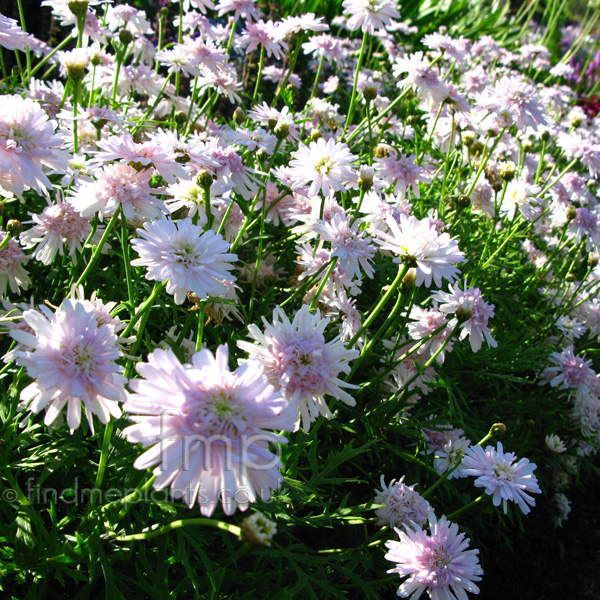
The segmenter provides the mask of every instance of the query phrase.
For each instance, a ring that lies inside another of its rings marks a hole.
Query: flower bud
[[[196,183],[204,189],[209,189],[212,185],[214,180],[213,176],[210,172],[206,170],[201,170],[198,174],[196,178]]]
[[[578,116],[574,116],[573,118],[572,116],[570,123],[573,129],[576,129],[581,126],[582,122],[582,119]]]
[[[548,142],[550,138],[550,133],[548,130],[544,130],[541,135],[541,138],[544,142]]]
[[[274,131],[275,134],[278,139],[283,140],[287,138],[289,133],[289,123],[284,121],[277,125]]]
[[[469,148],[472,146],[475,140],[475,134],[471,131],[466,131],[462,133],[462,140],[466,147]]]
[[[389,157],[391,150],[393,150],[392,147],[386,144],[378,144],[374,149],[374,153],[376,157],[381,158],[385,158]]]
[[[511,161],[503,165],[500,171],[500,175],[504,181],[509,182],[514,179],[516,169],[516,165]]]
[[[233,114],[233,118],[236,123],[236,124],[240,125],[245,121],[246,117],[245,112],[239,107],[237,107],[234,112]]]
[[[576,218],[577,214],[577,210],[575,206],[573,205],[569,205],[566,210],[566,216],[568,220],[572,220]]]
[[[119,39],[121,43],[125,46],[129,45],[133,40],[134,38],[133,34],[128,30],[126,29],[121,29],[119,33]]]
[[[68,1],[67,5],[72,14],[79,18],[82,17],[86,17],[89,3],[87,0],[73,0],[69,2]]]
[[[504,423],[498,422],[493,425],[491,429],[492,436],[495,438],[503,438],[507,431],[507,427]]]
[[[175,120],[176,123],[180,125],[184,124],[187,120],[187,113],[181,110],[176,112],[174,116]]]
[[[599,254],[591,253],[588,256],[588,263],[589,267],[594,268],[598,265],[600,258]]]
[[[379,90],[379,85],[373,81],[366,83],[363,89],[363,95],[366,101],[369,102],[373,101],[377,97]]]
[[[362,165],[359,170],[358,183],[360,189],[367,191],[371,188],[373,184],[374,172],[374,168],[370,166],[366,165]]]
[[[484,145],[481,141],[478,140],[473,142],[470,148],[470,154],[473,156],[483,153]]]
[[[313,129],[310,135],[310,141],[316,141],[322,137],[321,133],[319,129]]]
[[[6,225],[6,231],[13,237],[18,235],[22,232],[23,228],[22,224],[19,220],[15,219],[9,219]]]
[[[401,287],[402,291],[406,292],[410,292],[415,287],[416,279],[416,268],[410,268],[405,275],[402,280]]]
[[[277,531],[276,523],[272,521],[259,512],[255,512],[243,520],[241,526],[242,531],[241,536],[243,541],[248,543],[253,546],[271,546],[271,542]]]

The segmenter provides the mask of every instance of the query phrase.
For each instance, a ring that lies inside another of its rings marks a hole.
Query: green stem
[[[453,519],[478,504],[487,496],[484,492],[483,494],[461,508],[447,515],[447,519],[449,520]]]
[[[327,271],[315,293],[310,305],[310,312],[314,312],[318,303],[319,298],[327,282],[337,263],[338,257],[336,256],[332,256],[329,262],[329,267]]]
[[[297,35],[297,41],[295,49],[291,59],[289,62],[289,67],[287,71],[286,75],[283,81],[278,86],[272,105],[275,106],[282,92],[286,87],[292,74],[295,67],[304,37],[304,33],[302,32]]]
[[[100,258],[102,250],[121,213],[121,207],[119,207],[109,222],[98,244],[95,249],[89,262],[84,271],[74,285],[76,288],[83,283],[90,273],[95,267]]]
[[[204,328],[205,306],[205,301],[200,301],[198,304],[198,327],[196,341],[196,352],[198,352],[202,349],[202,345]]]
[[[309,99],[309,101],[314,97],[318,88],[318,85],[323,65],[324,61],[324,55],[321,55],[318,65],[312,90]]]
[[[395,293],[397,287],[401,284],[402,280],[408,271],[409,269],[409,264],[404,263],[400,268],[396,277],[384,295],[363,323],[359,330],[352,339],[348,342],[347,347],[351,348],[363,334],[373,322],[384,307]]]
[[[265,50],[264,46],[261,46],[259,62],[258,69],[255,86],[251,102],[251,105],[254,106],[256,101],[261,80],[262,72],[264,64]]]
[[[366,31],[363,34],[362,42],[356,69],[351,99],[347,117],[343,132],[343,138],[346,134],[349,126],[351,124],[355,108],[357,92],[358,79],[364,56],[368,35]]]
[[[229,533],[239,538],[241,535],[241,528],[232,524],[207,518],[193,518],[175,521],[167,525],[147,530],[137,534],[113,537],[114,541],[125,542],[147,540],[163,535],[171,531],[188,526],[192,527],[199,526],[205,526],[220,529]]]
[[[25,46],[26,60],[27,69],[26,76],[26,83],[28,83],[31,78],[31,71],[32,73],[31,64],[31,54],[28,46]],[[19,13],[21,29],[25,32],[27,32],[25,21],[24,12],[23,7],[22,0],[17,0],[18,9]]]
[[[136,312],[131,319],[124,331],[120,334],[123,338],[128,337],[133,330],[137,322],[151,307],[155,299],[165,288],[167,284],[167,280],[162,282],[156,282],[152,292],[148,298],[141,304]]]

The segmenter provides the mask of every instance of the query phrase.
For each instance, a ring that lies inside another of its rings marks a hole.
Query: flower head
[[[429,517],[430,534],[415,524],[411,526],[405,525],[405,531],[396,528],[400,541],[386,541],[388,552],[385,557],[397,565],[387,573],[397,573],[402,577],[409,576],[398,590],[397,595],[405,598],[409,596],[415,600],[426,590],[432,600],[466,600],[466,592],[479,593],[479,589],[475,582],[480,581],[483,572],[479,564],[477,549],[468,549],[470,541],[463,533],[459,533],[458,526],[450,521],[444,516],[438,521],[432,512]]]
[[[232,263],[237,260],[237,255],[228,253],[229,245],[222,237],[211,230],[203,232],[202,228],[193,224],[191,218],[175,223],[169,218],[144,223],[144,229],[137,229],[138,238],[133,239],[131,244],[141,257],[132,261],[132,265],[148,267],[147,280],[168,281],[166,289],[169,294],[174,294],[175,304],[183,304],[188,291],[192,291],[202,300],[210,296],[218,296],[228,292],[221,280],[235,281],[235,277],[229,273],[234,267]]]
[[[291,321],[280,307],[276,308],[273,315],[273,324],[268,323],[263,317],[264,333],[254,324],[249,326],[249,333],[256,343],[241,341],[237,345],[249,354],[251,358],[256,358],[264,364],[266,373],[274,387],[281,390],[285,397],[293,401],[298,410],[297,427],[301,419],[304,431],[308,431],[319,413],[327,419],[334,417],[325,401],[325,395],[329,395],[351,406],[355,406],[355,400],[343,388],[357,388],[337,378],[340,373],[349,373],[350,369],[348,362],[358,356],[358,351],[346,349],[339,336],[326,343],[324,332],[329,322],[329,318],[321,318],[319,311],[311,315],[308,305],[304,305]]]
[[[420,526],[425,524],[432,509],[428,502],[414,489],[416,484],[409,486],[404,483],[404,476],[398,481],[392,480],[387,487],[382,474],[381,479],[382,491],[376,490],[375,503],[386,505],[375,510],[379,525],[389,525],[393,527],[399,527],[404,524],[413,523]]]
[[[174,498],[183,498],[190,508],[197,502],[203,515],[211,516],[220,500],[227,515],[233,514],[238,506],[242,511],[258,498],[268,501],[272,489],[279,487],[282,481],[279,458],[268,449],[269,444],[287,443],[287,439],[269,430],[290,430],[294,427],[295,412],[269,382],[259,361],[249,360],[232,372],[228,369],[228,346],[220,346],[214,355],[207,348],[195,353],[190,364],[181,364],[172,351],[159,349],[150,354],[147,362],[138,364],[137,369],[143,379],[130,381],[132,392],[124,406],[134,424],[123,430],[129,442],[139,443],[148,448],[134,463],[134,468],[143,469],[156,465],[154,487],[161,490],[169,485]]]
[[[524,514],[528,514],[531,506],[535,506],[535,499],[529,494],[534,493],[541,493],[536,477],[533,473],[537,466],[525,458],[516,461],[515,453],[505,453],[500,441],[496,450],[491,445],[483,449],[479,444],[468,449],[463,460],[466,475],[470,475],[477,478],[474,483],[475,487],[485,487],[485,492],[493,497],[493,504],[498,507],[502,502],[504,513],[506,514],[508,500],[513,501],[520,507]]]
[[[126,399],[124,387],[126,379],[122,374],[124,369],[114,362],[122,356],[113,324],[100,323],[96,311],[83,301],[65,300],[54,313],[44,306],[24,312],[23,319],[32,329],[33,333],[17,329],[11,330],[11,336],[30,350],[16,352],[17,361],[35,381],[22,391],[21,398],[35,414],[46,408],[45,425],[52,425],[59,417],[63,408],[67,407],[67,423],[72,433],[80,425],[82,405],[93,432],[92,414],[96,414],[102,423],[107,423],[111,415],[117,418],[122,414],[118,404]]]

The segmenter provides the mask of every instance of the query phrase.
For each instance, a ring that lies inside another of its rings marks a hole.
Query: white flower
[[[325,400],[325,395],[329,395],[351,406],[355,406],[355,400],[341,388],[356,389],[358,387],[347,383],[338,378],[339,373],[350,373],[350,368],[348,362],[358,357],[359,351],[346,349],[339,336],[328,342],[325,341],[324,332],[329,322],[328,318],[321,318],[319,311],[311,315],[308,305],[304,305],[291,322],[280,306],[275,309],[273,315],[273,324],[268,323],[263,317],[264,333],[254,324],[249,326],[249,335],[254,339],[255,343],[239,341],[238,346],[249,354],[251,358],[256,358],[262,362],[272,385],[277,389],[281,389],[284,395],[295,403],[298,408],[297,429],[301,419],[303,430],[307,432],[319,413],[327,419],[334,417]]]
[[[345,184],[357,180],[357,170],[349,165],[358,158],[351,153],[348,146],[343,143],[337,143],[332,139],[326,141],[321,137],[315,142],[311,142],[309,146],[301,144],[299,150],[292,153],[293,160],[290,161],[290,175],[294,182],[291,189],[298,189],[310,183],[309,195],[314,196],[320,191],[327,197],[331,191],[346,191]]]
[[[228,253],[229,245],[221,236],[210,231],[203,232],[202,228],[193,224],[191,218],[175,223],[169,218],[144,223],[144,229],[137,229],[138,238],[132,240],[132,245],[141,257],[130,262],[132,265],[148,267],[147,280],[168,281],[166,289],[169,294],[174,294],[175,304],[183,304],[188,291],[192,291],[202,300],[210,296],[217,296],[227,293],[227,288],[222,284],[222,280],[234,281],[235,277],[227,272],[233,270],[237,255]]]

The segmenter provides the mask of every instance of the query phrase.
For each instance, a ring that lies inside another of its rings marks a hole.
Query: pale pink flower
[[[567,449],[564,443],[558,435],[554,434],[549,434],[545,436],[545,444],[548,449],[553,453],[557,454],[564,453]]]
[[[436,451],[434,457],[434,467],[440,476],[453,468],[452,472],[448,475],[447,479],[450,480],[454,478],[463,478],[467,476],[463,462],[463,459],[467,450],[471,444],[470,440],[460,436],[458,439],[449,439],[444,445],[442,449]]]
[[[260,47],[265,49],[267,57],[273,56],[278,59],[283,59],[288,48],[288,44],[283,39],[284,32],[279,25],[270,20],[265,22],[262,19],[255,22],[247,22],[246,28],[238,39],[238,44],[240,48],[249,53]]]
[[[265,372],[273,386],[293,402],[298,412],[297,429],[301,420],[303,429],[306,433],[319,414],[328,419],[334,417],[325,400],[325,395],[331,396],[350,406],[355,406],[355,400],[341,388],[354,389],[358,387],[340,380],[339,373],[350,373],[349,361],[358,357],[359,351],[347,349],[338,336],[327,343],[324,334],[330,319],[321,317],[318,310],[312,315],[307,305],[303,305],[291,321],[279,306],[274,311],[272,325],[263,318],[264,333],[254,324],[249,325],[249,334],[256,342],[239,341],[238,346],[252,357],[260,360],[265,367]]]
[[[52,263],[57,254],[64,256],[64,246],[67,245],[70,258],[76,265],[77,261],[77,254],[82,251],[82,246],[91,231],[91,226],[89,220],[81,216],[69,203],[60,202],[46,207],[40,215],[32,214],[32,221],[36,225],[20,234],[20,242],[27,248],[37,247],[33,256],[47,266]]]
[[[584,359],[575,355],[572,345],[569,345],[560,352],[554,352],[550,354],[549,361],[557,366],[546,367],[541,374],[542,382],[547,382],[553,387],[558,387],[561,389],[574,389],[581,390],[585,388],[589,388],[595,374],[591,367],[592,361]]]
[[[20,288],[27,289],[31,283],[29,276],[24,266],[30,258],[22,250],[16,240],[11,238],[5,246],[0,249],[0,299],[4,298],[6,294],[7,285],[13,293],[17,293]],[[0,230],[0,244],[5,240],[7,233]]]
[[[30,46],[32,42],[30,35],[23,31],[16,20],[0,14],[0,46],[7,48],[9,50],[16,50],[25,51],[25,48]]]
[[[459,272],[454,265],[465,261],[465,255],[458,247],[457,242],[451,238],[448,233],[439,234],[435,227],[431,225],[428,219],[419,220],[415,217],[401,214],[399,224],[390,214],[386,218],[390,233],[378,232],[379,239],[375,240],[383,250],[389,250],[396,254],[395,262],[404,262],[412,267],[416,267],[416,286],[424,284],[428,288],[433,280],[437,286],[441,286],[443,278],[453,283]]]
[[[413,523],[421,527],[425,524],[432,509],[429,503],[414,489],[416,484],[409,486],[404,483],[404,476],[397,481],[393,478],[386,487],[383,474],[380,481],[382,489],[377,491],[373,503],[386,505],[375,510],[379,526],[388,525],[395,528],[405,524],[409,525]]]
[[[148,356],[148,361],[137,365],[137,371],[144,379],[129,381],[132,391],[124,407],[135,424],[125,428],[124,433],[130,443],[140,443],[148,449],[135,461],[134,468],[142,470],[154,466],[154,489],[170,487],[172,496],[183,499],[190,508],[197,502],[203,515],[211,516],[220,500],[225,514],[232,515],[238,507],[242,511],[258,499],[269,501],[272,489],[279,488],[283,480],[280,459],[267,447],[271,444],[287,443],[286,438],[269,430],[292,430],[296,414],[269,383],[259,361],[247,361],[233,372],[229,370],[227,345],[218,347],[215,355],[205,348],[194,354],[190,364],[181,364],[172,351],[157,349]]]
[[[350,218],[344,214],[335,213],[329,221],[318,219],[313,227],[314,231],[321,240],[331,244],[331,257],[338,257],[340,268],[346,271],[351,278],[361,278],[361,267],[368,278],[373,278],[374,270],[371,263],[376,253],[376,247],[372,242],[371,238],[366,235],[364,231],[359,231],[357,222],[352,223]]]
[[[240,18],[244,18],[248,20],[254,20],[258,18],[259,12],[256,6],[256,0],[220,0],[215,9],[218,11],[218,16],[220,17],[229,12],[234,12],[233,17],[235,21],[239,20]]]
[[[453,329],[460,325],[460,340],[468,336],[473,352],[477,352],[481,347],[483,340],[487,342],[490,347],[497,347],[497,342],[493,339],[488,325],[489,319],[494,316],[494,305],[489,304],[484,301],[481,292],[478,288],[467,287],[466,281],[464,291],[458,285],[449,287],[450,293],[439,291],[435,292],[432,296],[434,300],[440,303],[439,312],[455,315],[449,323],[449,327]]]
[[[343,55],[343,51],[340,39],[328,34],[320,34],[322,35],[313,36],[306,42],[302,46],[305,53],[310,54],[314,53],[318,57],[323,57],[330,62],[336,61],[341,59]]]
[[[163,188],[154,188],[150,185],[153,174],[152,169],[144,169],[139,171],[129,164],[117,163],[111,163],[103,168],[94,181],[84,181],[67,201],[84,217],[92,217],[97,214],[102,221],[105,216],[113,216],[120,206],[126,219],[148,219],[157,218],[161,215],[168,213],[168,209],[157,196],[163,192]]]
[[[409,315],[409,319],[413,320],[407,326],[409,336],[414,340],[419,341],[426,338],[442,327],[444,327],[420,347],[418,351],[419,354],[428,353],[431,357],[437,352],[447,339],[451,330],[448,326],[448,321],[445,314],[437,309],[437,303],[434,302],[434,307],[430,309],[424,309],[418,306],[413,306]],[[452,339],[439,354],[437,360],[440,364],[444,362],[446,351],[451,351],[453,346]]]
[[[285,17],[280,24],[280,31],[282,36],[286,37],[294,33],[299,33],[305,31],[309,31],[320,32],[329,30],[329,25],[324,22],[324,17],[318,17],[313,13],[307,13],[305,14]]]
[[[327,141],[320,137],[316,142],[311,142],[309,146],[301,144],[298,151],[292,153],[293,160],[290,161],[290,175],[294,181],[291,189],[298,189],[310,183],[309,195],[316,195],[320,190],[326,197],[331,192],[346,191],[345,184],[357,180],[357,171],[351,165],[357,158],[345,143],[337,142],[333,139]]]
[[[122,356],[113,325],[99,323],[96,312],[80,301],[66,299],[54,313],[47,306],[40,306],[38,310],[24,311],[23,318],[35,333],[14,329],[10,336],[31,350],[15,352],[18,364],[25,367],[34,381],[21,392],[21,398],[33,414],[46,409],[44,423],[50,427],[67,407],[67,423],[72,433],[81,423],[82,404],[92,432],[94,413],[104,425],[112,416],[117,418],[122,414],[118,404],[126,399],[124,387],[126,379],[122,374],[124,369],[115,362]]]
[[[131,265],[147,267],[146,279],[158,281],[168,281],[166,288],[167,293],[173,294],[175,303],[182,304],[185,300],[188,291],[194,292],[202,301],[209,296],[219,296],[228,292],[221,280],[235,281],[235,277],[228,272],[234,269],[233,262],[237,261],[237,255],[228,253],[229,245],[222,237],[211,230],[204,232],[202,227],[193,224],[190,218],[175,223],[168,218],[146,222],[143,229],[137,229],[138,238],[134,238],[131,244],[140,257],[131,261]]]
[[[403,89],[411,87],[417,93],[418,97],[428,105],[439,105],[447,96],[447,90],[445,84],[439,77],[436,71],[430,67],[429,61],[425,59],[422,50],[413,54],[397,58],[392,66],[394,76],[399,77],[404,73],[408,74],[396,84]]]
[[[531,506],[535,506],[535,499],[529,494],[542,492],[533,473],[537,467],[525,457],[517,461],[514,453],[505,453],[501,442],[497,443],[497,450],[488,445],[484,450],[480,445],[471,446],[467,451],[463,460],[466,475],[477,477],[474,483],[475,487],[483,487],[488,495],[492,496],[494,506],[499,506],[502,502],[504,514],[507,514],[507,502],[511,501],[517,504],[524,514],[528,514]]]
[[[565,154],[568,159],[578,158],[588,169],[591,176],[596,177],[600,174],[600,145],[592,139],[577,132],[563,133],[559,134],[557,142],[558,146],[564,150]]]
[[[55,124],[38,104],[29,98],[24,99],[17,95],[4,95],[0,104],[0,193],[9,196],[15,195],[22,200],[24,190],[31,188],[41,194],[53,186],[42,169],[45,165],[63,172],[67,168],[68,154],[63,150],[64,140],[53,132]]]
[[[396,573],[403,577],[408,577],[398,589],[397,595],[404,598],[409,597],[413,600],[417,600],[426,590],[431,600],[467,600],[466,592],[478,594],[479,589],[475,582],[480,581],[483,573],[479,563],[477,549],[469,549],[470,540],[460,533],[457,525],[451,522],[444,516],[438,521],[432,511],[429,516],[430,535],[417,524],[404,525],[404,531],[396,529],[400,541],[389,540],[385,543],[388,550],[385,558],[397,565],[387,573]]]
[[[374,34],[376,30],[384,30],[392,25],[394,19],[400,19],[400,13],[398,9],[396,0],[343,0],[344,15],[349,17],[347,27],[352,31],[361,28],[363,32]]]
[[[420,199],[420,194],[418,183],[431,183],[431,177],[425,169],[414,163],[413,159],[404,154],[399,157],[396,150],[391,150],[389,156],[375,159],[375,164],[378,170],[378,176],[384,181],[387,186],[394,186],[394,193],[398,196],[399,200],[403,200],[408,192],[412,191],[413,196]]]
[[[519,76],[503,76],[493,87],[489,87],[479,96],[478,103],[482,106],[502,115],[508,115],[517,126],[523,132],[528,125],[536,132],[539,125],[546,126],[551,123],[538,96],[535,87]]]

